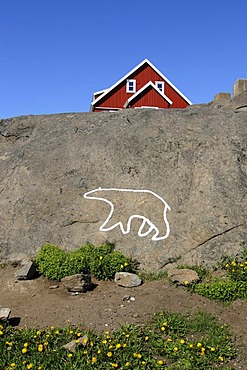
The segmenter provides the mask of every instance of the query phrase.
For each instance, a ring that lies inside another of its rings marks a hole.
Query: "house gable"
[[[124,107],[125,108],[127,108],[132,107],[130,108],[145,107],[149,106],[152,107],[156,107],[157,103],[159,108],[169,108],[169,107],[173,102],[157,88],[158,87],[153,84],[154,83],[150,81],[140,89],[125,102]]]
[[[164,82],[164,96],[168,97],[174,104],[168,106],[176,108],[183,108],[191,104],[192,104],[164,75],[149,61],[146,59],[142,62],[108,89],[100,91],[98,96],[95,92],[93,101],[91,104],[91,111],[95,111],[105,109],[112,107],[111,109],[123,109],[124,105],[127,100],[133,96],[133,91],[132,93],[126,92],[126,86],[127,80],[135,80],[136,82],[135,87],[137,92],[144,87],[147,83],[151,82],[154,84],[157,82]]]

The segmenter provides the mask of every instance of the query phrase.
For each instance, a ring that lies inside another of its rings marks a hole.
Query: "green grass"
[[[34,329],[17,329],[10,327],[0,327],[0,366],[1,370],[17,369],[54,370],[84,370],[91,369],[104,370],[117,368],[134,370],[143,369],[192,370],[207,370],[220,368],[233,369],[227,365],[229,360],[236,357],[236,349],[233,345],[228,327],[220,325],[214,317],[201,312],[191,315],[184,316],[167,312],[162,312],[155,315],[152,323],[148,325],[125,325],[115,332],[99,334],[74,327],[52,328],[40,330]],[[74,353],[65,350],[62,346],[73,340],[77,340],[85,335],[82,347],[77,346]]]

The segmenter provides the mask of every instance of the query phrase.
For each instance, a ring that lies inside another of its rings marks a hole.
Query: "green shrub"
[[[77,250],[70,252],[65,252],[58,247],[51,244],[45,244],[38,253],[36,260],[40,273],[52,280],[60,280],[64,277],[79,273],[89,273],[101,280],[105,280],[114,278],[116,272],[123,271],[133,271],[132,262],[120,252],[114,251],[114,244],[103,244],[98,247],[88,243]]]
[[[62,250],[57,246],[50,244],[46,243],[41,249],[38,253],[38,254],[35,261],[37,264],[39,272],[44,275],[48,278],[52,280],[61,280],[61,278],[65,276],[64,273],[64,262],[66,258],[66,252]]]
[[[247,248],[246,248],[236,256],[234,257],[224,257],[221,263],[221,267],[226,270],[228,275],[232,280],[237,281],[247,282]]]
[[[238,298],[243,299],[247,298],[247,283],[239,281],[234,281],[230,279],[224,280],[218,279],[214,279],[210,282],[195,284],[193,290],[200,295],[207,297],[214,300],[221,301],[230,302]]]

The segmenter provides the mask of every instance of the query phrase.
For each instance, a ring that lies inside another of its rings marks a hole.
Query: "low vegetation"
[[[236,357],[236,348],[232,342],[228,326],[218,324],[216,319],[209,315],[201,312],[188,316],[184,316],[167,312],[162,312],[155,315],[153,321],[150,325],[125,325],[120,330],[110,333],[96,334],[77,327],[68,326],[63,328],[51,328],[42,330],[32,329],[22,329],[16,330],[11,327],[0,327],[0,345],[1,351],[0,368],[4,370],[17,369],[54,370],[68,370],[91,369],[104,370],[117,368],[134,370],[143,369],[190,370],[215,369],[223,367],[228,370],[234,369],[227,365],[229,360]],[[74,352],[70,352],[62,347],[73,339],[77,343]],[[79,348],[79,338],[82,338],[82,344]]]
[[[213,300],[225,302],[230,302],[237,299],[247,299],[247,248],[245,248],[240,254],[234,257],[224,257],[218,267],[217,271],[223,272],[222,277],[216,277],[214,272],[210,272],[203,268],[199,266],[190,266],[190,268],[196,270],[200,278],[200,282],[187,287],[198,294],[209,298]]]
[[[67,276],[80,273],[88,273],[100,280],[106,280],[113,279],[116,272],[123,271],[132,272],[134,268],[134,263],[128,258],[118,251],[114,251],[114,245],[109,243],[101,245],[97,247],[89,243],[88,243],[76,250],[77,251],[66,252],[57,246],[50,244],[45,244],[38,253],[35,261],[38,267],[39,272],[49,279],[58,281]]]

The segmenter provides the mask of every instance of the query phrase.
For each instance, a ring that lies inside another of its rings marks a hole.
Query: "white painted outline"
[[[160,196],[153,192],[149,190],[122,189],[116,188],[103,188],[99,187],[88,192],[84,194],[84,198],[89,199],[101,200],[109,204],[111,208],[110,212],[106,219],[100,227],[99,230],[102,231],[109,231],[113,229],[119,225],[121,231],[124,235],[130,232],[132,218],[136,218],[144,220],[143,221],[138,231],[138,237],[145,237],[154,230],[156,231],[155,235],[150,239],[154,241],[162,240],[166,239],[169,235],[170,229],[169,223],[166,217],[166,212],[171,209],[169,205]],[[125,230],[122,222],[118,222],[106,229],[105,226],[111,218],[114,212],[114,205],[112,202],[105,198],[90,196],[89,195],[97,191],[119,191],[126,192],[145,193],[149,193],[153,195],[161,201],[164,205],[164,210],[163,214],[164,220],[167,230],[165,236],[158,237],[159,233],[159,229],[146,217],[141,215],[133,215],[129,217],[126,230]],[[143,233],[142,230],[144,229],[146,222],[150,226],[148,230]]]

